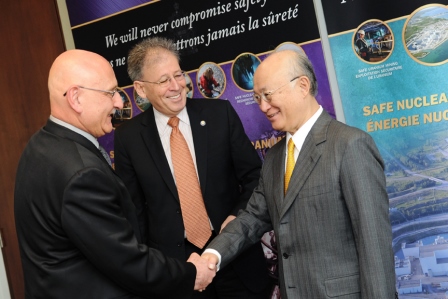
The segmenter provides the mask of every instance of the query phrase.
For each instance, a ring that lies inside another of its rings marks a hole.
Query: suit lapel
[[[326,134],[329,124],[332,119],[324,110],[312,128],[305,140],[295,166],[288,189],[288,191],[284,199],[282,208],[279,210],[281,211],[280,216],[281,217],[285,214],[297,198],[300,191],[303,187],[319,160],[322,154],[318,144],[326,141]],[[284,177],[282,181],[284,183]]]
[[[275,154],[272,162],[273,167],[271,168],[273,173],[272,174],[275,181],[278,177],[278,183],[273,183],[273,188],[274,200],[276,204],[279,216],[284,204],[284,188],[285,158],[286,138],[283,138],[278,146],[282,153]],[[274,148],[270,150],[275,150]]]
[[[203,195],[205,192],[207,173],[207,131],[208,118],[195,108],[197,108],[197,105],[194,106],[190,104],[191,100],[187,99],[187,112],[189,117],[192,133],[195,152],[197,170],[200,184]]]
[[[140,133],[144,143],[150,154],[162,178],[175,198],[179,200],[176,186],[162,145],[155,120],[154,113],[151,105],[146,112],[146,117],[142,118],[142,126],[143,128]]]
[[[81,145],[89,150],[97,156],[103,161],[108,164],[105,158],[97,147],[89,140],[83,136],[65,127],[55,123],[49,119],[46,124],[44,129],[49,132],[59,136],[66,139],[69,139]],[[108,165],[111,169],[115,173],[112,167]]]

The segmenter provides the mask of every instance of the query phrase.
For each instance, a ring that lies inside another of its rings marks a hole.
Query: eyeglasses
[[[285,84],[273,90],[266,92],[265,92],[260,95],[254,93],[254,97],[253,95],[255,102],[259,105],[261,104],[261,100],[263,100],[268,103],[270,103],[272,100],[272,95],[277,91],[288,84],[301,77],[302,76],[297,76],[292,79]]]
[[[168,87],[171,83],[172,78],[173,78],[178,82],[182,82],[185,78],[185,72],[183,71],[176,73],[171,77],[163,78],[160,80],[156,82],[152,82],[143,80],[138,80],[136,81],[142,82],[154,84],[158,84],[159,86],[163,88]]]
[[[117,92],[118,92],[118,88],[116,88],[113,90],[109,91],[97,89],[82,87],[84,86],[76,86],[79,88],[89,90],[100,92],[106,93],[106,94],[110,95],[110,96],[112,99]],[[62,95],[65,97],[68,91],[67,91]]]

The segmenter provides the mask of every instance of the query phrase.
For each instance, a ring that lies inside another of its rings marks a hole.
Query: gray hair
[[[306,56],[301,53],[295,51],[295,55],[291,64],[293,69],[294,75],[301,74],[305,76],[309,79],[310,83],[310,93],[312,96],[316,96],[318,91],[318,85],[315,73],[314,68],[310,60]]]
[[[291,57],[290,65],[291,65],[290,73],[292,77],[299,75],[305,76],[309,79],[310,83],[310,93],[312,96],[316,96],[318,91],[318,85],[313,65],[306,55],[301,52],[294,50],[288,50],[294,53]],[[286,51],[287,49],[278,51],[278,52],[282,51]]]
[[[128,74],[132,81],[141,80],[142,78],[142,71],[143,67],[147,66],[155,62],[159,56],[163,53],[170,53],[176,57],[180,63],[180,57],[179,53],[175,44],[172,40],[166,38],[160,37],[151,37],[143,40],[135,45],[130,51],[128,55],[127,68]],[[152,54],[151,60],[146,59],[148,54]]]

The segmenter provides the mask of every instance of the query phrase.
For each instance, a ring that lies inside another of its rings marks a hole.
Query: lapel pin
[[[206,124],[206,123],[203,119],[200,123],[201,126],[205,126]]]

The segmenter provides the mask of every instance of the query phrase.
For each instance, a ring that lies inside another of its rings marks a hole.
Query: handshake
[[[195,266],[197,271],[195,283],[194,290],[201,292],[211,283],[216,274],[217,269],[217,265],[219,261],[218,257],[214,254],[210,253],[203,253],[201,257],[196,253],[192,253],[187,261],[193,263]]]

